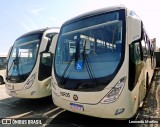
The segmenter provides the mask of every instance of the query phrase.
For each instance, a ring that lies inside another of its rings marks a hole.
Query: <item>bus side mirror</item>
[[[86,54],[89,54],[90,52],[90,41],[88,40],[86,40],[86,44],[85,49]]]
[[[43,37],[41,43],[39,51],[40,53],[46,50],[46,47],[48,43],[48,38],[47,37]]]
[[[58,37],[58,34],[56,34],[53,38],[50,46],[49,51],[50,52],[53,54],[55,53],[55,50]]]
[[[0,75],[0,85],[5,84],[3,77]]]
[[[142,28],[142,24],[140,19],[138,17],[134,16],[135,17],[131,16],[128,16],[127,19],[128,25],[127,26],[127,30],[126,28],[127,32],[126,30],[128,39],[128,44],[132,44],[131,43],[140,39],[141,39]]]

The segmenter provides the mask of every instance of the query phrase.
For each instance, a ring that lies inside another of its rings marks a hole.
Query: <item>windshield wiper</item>
[[[91,67],[89,58],[87,53],[86,52],[86,40],[85,43],[83,47],[83,50],[81,54],[82,54],[83,63],[85,63],[88,74],[93,84],[93,87],[96,87],[97,85],[97,84],[93,71],[92,67]],[[88,88],[88,85],[90,86],[91,84],[85,85],[83,85],[83,87],[86,86],[84,87]],[[80,85],[79,87],[81,87]]]
[[[9,73],[13,65],[13,70],[16,65],[16,68],[18,74],[18,78],[20,76],[19,71],[19,60],[21,53],[20,51],[20,54],[17,56],[16,57],[11,64],[10,69],[9,67],[8,72]],[[9,77],[9,75],[7,74],[6,79],[6,80],[10,80],[13,74],[14,69]]]
[[[13,65],[13,69],[16,65],[17,67],[17,58],[15,58],[11,64],[10,68],[8,70],[7,77],[6,75],[6,80],[10,80],[12,76],[13,72],[13,70],[10,76],[8,75]]]
[[[79,54],[80,50],[80,46],[79,41],[77,41],[76,46],[75,58],[75,62],[76,64],[80,56]]]
[[[75,54],[73,54],[70,58],[70,60],[68,64],[67,65],[67,66],[63,72],[62,77],[61,77],[59,82],[60,84],[64,84],[65,83],[67,78],[69,78],[70,74],[69,72],[69,74],[65,80],[64,77],[70,66],[73,60],[74,60]],[[70,72],[71,72],[72,69],[70,69]]]
[[[75,64],[76,64],[80,56],[79,54],[80,50],[79,48],[80,46],[79,41],[77,41],[76,46],[76,52],[74,53],[73,54],[70,59],[68,64],[67,65],[67,66],[64,71],[61,78],[60,79],[59,83],[62,84],[66,83],[66,82],[70,76],[71,72],[73,67],[71,67],[71,69],[69,71],[68,76],[65,77],[67,78],[64,78],[70,66],[74,59],[75,59]]]

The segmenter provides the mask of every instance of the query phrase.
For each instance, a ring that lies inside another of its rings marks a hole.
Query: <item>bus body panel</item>
[[[69,111],[87,115],[97,117],[103,118],[120,119],[127,119],[133,117],[136,113],[141,103],[144,99],[146,95],[147,91],[147,85],[151,84],[152,77],[154,72],[154,68],[151,68],[151,53],[146,57],[143,51],[144,45],[141,44],[142,38],[141,31],[143,26],[140,19],[134,18],[133,14],[133,20],[131,19],[127,20],[127,16],[132,12],[126,10],[127,14],[126,17],[125,46],[123,50],[125,50],[124,59],[121,66],[112,81],[108,83],[104,89],[100,91],[89,91],[89,92],[81,90],[77,90],[66,88],[65,82],[61,81],[58,76],[56,77],[57,70],[56,65],[52,69],[52,77],[51,81],[52,87],[52,97],[54,104],[64,109]],[[120,93],[115,101],[108,102],[104,101],[116,86],[124,76],[126,79],[124,85]],[[97,24],[99,25],[92,26],[85,28],[82,27],[79,31],[77,30],[62,33],[59,37],[61,41],[57,43],[60,43],[60,45],[65,38],[63,36],[68,36],[66,40],[73,39],[70,37],[73,32],[75,34],[73,43],[78,37],[77,37],[79,33],[84,31],[90,28],[95,29],[93,28],[101,25]],[[134,65],[132,67],[130,63],[131,59],[132,51],[133,50],[134,58],[137,52],[140,51],[141,57],[138,62],[136,61],[138,58],[133,59]],[[63,25],[61,31],[63,28],[63,26],[73,24],[77,27],[74,23],[77,21],[78,23],[85,17],[81,17],[78,19],[70,20]],[[60,55],[58,47],[57,50],[57,56]],[[66,69],[61,77],[63,80]],[[134,77],[134,83],[130,80]],[[75,52],[80,50],[76,50],[80,47],[76,46],[79,47],[75,49]],[[80,79],[81,79],[83,75],[79,75]],[[138,25],[134,28],[135,23]],[[94,34],[93,36],[92,40],[94,40]],[[59,64],[55,62],[54,65]],[[82,49],[85,50],[86,46]],[[134,48],[132,49],[132,43]],[[73,49],[71,53],[74,53]],[[103,42],[107,41],[104,39]],[[65,85],[60,85],[64,83]],[[95,17],[97,16],[95,13]],[[77,20],[81,20],[79,22]],[[60,37],[62,36],[62,40]],[[90,15],[93,16],[94,14]],[[134,25],[130,26],[127,25]],[[57,74],[60,75],[60,73]],[[92,80],[92,78],[89,79]],[[149,41],[148,44],[149,46]]]
[[[41,59],[43,52],[45,52],[46,49],[48,45],[50,46],[51,44],[52,43],[48,44],[48,40],[50,40],[45,36],[50,33],[57,34],[59,32],[59,28],[51,29],[53,28],[49,29],[47,28],[43,33],[41,42],[39,46],[39,51],[38,49],[37,56],[35,62],[35,64],[28,77],[23,82],[17,83],[10,82],[6,80],[6,85],[5,83],[6,89],[6,91],[8,95],[21,98],[40,98],[48,96],[52,95],[51,94],[51,76],[47,77],[48,78],[39,79],[40,71],[49,71],[47,70],[40,70],[40,65],[42,61]],[[36,34],[33,32],[35,31],[28,33],[28,35],[32,35]],[[27,35],[27,34],[24,35],[20,37],[22,37]],[[54,48],[56,47],[51,47]],[[55,40],[54,42],[56,42]],[[11,58],[11,55],[10,56]],[[27,63],[26,64],[27,66]]]

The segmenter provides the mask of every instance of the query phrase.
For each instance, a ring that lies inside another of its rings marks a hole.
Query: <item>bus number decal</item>
[[[61,96],[70,97],[70,93],[64,92],[60,92]]]

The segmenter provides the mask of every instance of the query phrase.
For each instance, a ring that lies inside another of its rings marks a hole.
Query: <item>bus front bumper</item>
[[[134,115],[131,109],[131,106],[127,103],[123,103],[125,102],[119,103],[118,101],[113,103],[107,104],[98,103],[96,104],[85,104],[73,102],[71,102],[67,100],[65,100],[52,94],[52,97],[54,104],[66,110],[77,113],[86,115],[100,118],[115,119],[119,119],[121,120],[130,118]]]

